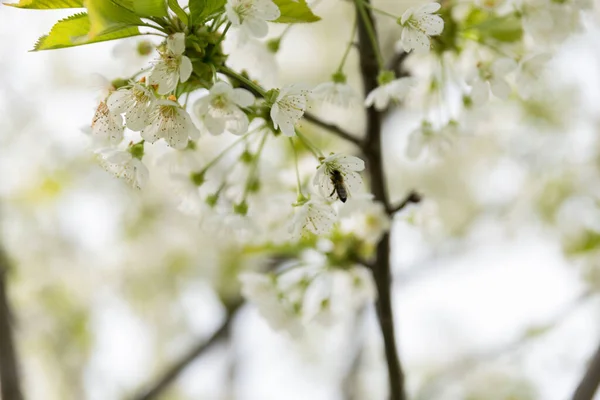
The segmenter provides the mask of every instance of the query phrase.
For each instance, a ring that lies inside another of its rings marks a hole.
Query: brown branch
[[[20,381],[20,377],[17,359],[17,355],[13,336],[12,325],[12,314],[10,308],[7,290],[7,273],[9,266],[8,257],[0,246],[0,390],[1,398],[5,400],[23,400]]]
[[[324,128],[333,134],[360,147],[362,144],[362,140],[354,136],[342,129],[336,125],[327,123],[321,120],[317,117],[310,113],[306,112],[304,115],[304,119],[322,128]]]
[[[399,359],[395,336],[391,291],[390,250],[390,236],[387,232],[382,238],[377,247],[375,260],[373,264],[373,273],[378,292],[378,297],[376,305],[377,313],[383,337],[388,374],[390,396],[390,400],[406,400],[406,393],[404,375]],[[370,184],[375,200],[382,202],[386,210],[390,210],[382,154],[381,135],[382,131],[381,114],[372,107],[366,110],[366,135],[362,150],[367,161],[371,177]],[[358,45],[360,64],[364,93],[368,94],[379,85],[377,79],[379,71],[375,50],[371,45],[367,24],[361,15],[366,15],[375,32],[375,26],[372,13],[362,2],[369,4],[369,0],[355,0],[358,25]]]
[[[600,345],[592,357],[586,370],[571,400],[593,400],[594,396],[600,385]]]
[[[404,200],[394,207],[388,210],[388,214],[393,214],[400,211],[406,207],[408,205],[412,203],[418,203],[422,200],[422,196],[416,192],[415,191],[411,191]]]
[[[179,359],[170,366],[147,387],[143,389],[136,395],[131,398],[135,400],[148,400],[157,399],[181,374],[192,362],[211,348],[226,338],[229,334],[232,322],[238,309],[239,309],[242,303],[238,303],[231,307],[225,319],[219,328],[207,339],[201,340]]]

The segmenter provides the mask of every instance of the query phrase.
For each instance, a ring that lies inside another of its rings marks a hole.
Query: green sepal
[[[128,27],[105,33],[91,37],[88,34],[91,26],[88,14],[84,13],[78,13],[57,22],[52,28],[48,35],[45,35],[39,38],[32,51],[47,50],[64,48],[105,41],[140,35],[138,27]]]
[[[4,3],[4,5],[14,7],[26,9],[54,9],[77,8],[84,8],[83,0],[21,0],[17,3]]]
[[[280,13],[280,17],[272,22],[285,23],[307,23],[320,21],[318,20],[322,19],[314,14],[306,2],[306,0],[273,0],[275,4],[279,7]]]
[[[190,0],[189,3],[190,13],[195,25],[198,25],[213,17],[217,14],[222,12],[226,3],[226,0]]]

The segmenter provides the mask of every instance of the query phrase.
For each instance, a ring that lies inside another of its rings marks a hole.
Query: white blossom
[[[295,213],[289,230],[293,238],[298,238],[308,232],[311,232],[317,235],[321,235],[329,232],[336,220],[336,214],[332,207],[321,199],[316,197],[301,205],[303,206],[296,207]]]
[[[141,136],[147,141],[153,143],[163,137],[169,145],[177,149],[182,149],[186,147],[188,143],[188,139],[197,140],[200,135],[199,129],[195,126],[186,110],[182,108],[179,104],[171,99],[155,101],[149,118],[149,125],[144,128],[141,132]]]
[[[507,75],[517,68],[517,64],[513,59],[507,58],[501,58],[494,61],[490,66],[482,64],[478,64],[478,74],[471,82],[472,87],[471,96],[472,100],[475,105],[483,105],[488,101],[490,88],[493,94],[500,99],[507,100],[511,92],[511,88],[506,80]]]
[[[373,276],[370,270],[362,266],[360,267],[355,267],[349,271],[349,275],[352,281],[353,295],[352,293],[351,299],[353,304],[357,309],[369,303],[373,303],[377,297],[377,291]]]
[[[300,314],[298,309],[287,301],[279,290],[275,276],[251,272],[241,273],[239,277],[242,286],[241,291],[244,297],[257,307],[258,311],[273,330],[283,330],[288,332],[293,336],[299,336],[303,330],[300,321]]]
[[[92,121],[91,128],[92,136],[97,145],[103,146],[106,145],[116,146],[123,140],[124,134],[124,129],[122,117],[119,113],[112,112],[105,102],[100,102]]]
[[[345,83],[339,82],[329,81],[320,84],[312,90],[311,95],[312,98],[332,105],[337,107],[346,109],[357,103],[358,96],[352,87]]]
[[[451,146],[458,134],[456,122],[451,122],[442,129],[435,130],[429,122],[423,122],[418,128],[411,132],[409,136],[406,151],[407,158],[415,160],[422,154],[425,149],[428,149],[430,153],[436,156],[439,156],[445,153]]]
[[[268,32],[268,26],[267,21],[272,21],[280,17],[280,11],[276,4],[270,0],[227,0],[225,7],[226,15],[232,26],[239,29],[241,36],[248,36],[260,38],[265,37]]]
[[[405,77],[380,85],[369,93],[365,101],[365,106],[368,107],[374,106],[377,110],[381,111],[388,107],[391,100],[397,101],[398,102],[404,99],[415,82],[413,78]]]
[[[403,50],[407,52],[414,50],[417,52],[425,52],[429,51],[431,46],[430,41],[430,36],[440,35],[444,27],[444,20],[438,15],[433,14],[441,8],[440,3],[429,3],[417,8],[412,7],[405,11],[401,18],[400,23],[403,27],[400,41],[396,44],[397,50]]]
[[[551,60],[551,55],[547,53],[542,53],[540,54],[534,54],[524,58],[519,65],[516,76],[516,81],[517,89],[520,95],[525,98],[530,97],[534,90],[536,84],[540,81],[540,77],[543,76],[547,63]]]
[[[156,63],[149,76],[149,83],[153,85],[158,83],[158,88],[157,92],[162,95],[172,92],[177,86],[178,82],[184,82],[188,80],[192,72],[192,64],[190,60],[187,56],[183,55],[185,51],[185,33],[179,32],[168,36],[165,47],[160,54],[160,58]]]
[[[294,135],[295,131],[295,125],[304,114],[306,108],[308,92],[303,85],[289,85],[280,89],[277,97],[271,108],[270,115],[275,128],[279,128],[283,134],[290,137]]]
[[[131,187],[138,189],[142,189],[148,181],[149,176],[149,172],[147,168],[142,162],[141,160],[135,157],[128,151],[116,150],[112,149],[98,152],[101,158],[100,164],[109,172],[117,177],[125,180]]]
[[[390,227],[390,221],[388,216],[382,203],[373,200],[373,194],[361,194],[363,195],[353,197],[344,205],[340,211],[340,227],[343,231],[353,233],[353,234],[369,243],[376,244],[384,233],[388,231]]]
[[[242,40],[243,35],[235,31],[228,33],[223,45],[225,52],[228,56],[227,63],[230,68],[240,71],[245,70],[250,77],[260,83],[263,87],[272,88],[277,85],[279,72],[279,67],[275,57],[275,53],[270,50],[265,43],[254,38],[246,38]]]
[[[125,113],[125,120],[127,128],[136,131],[140,131],[148,125],[150,111],[154,97],[147,88],[135,82],[132,86],[114,91],[107,99],[107,104],[110,110],[115,113],[121,114]]]
[[[240,109],[240,107],[249,107],[254,103],[255,97],[247,90],[233,87],[227,83],[221,81],[214,84],[208,95],[201,98],[195,103],[195,111],[198,116],[204,123],[209,132],[214,135],[222,134],[226,130],[231,133],[238,135],[246,133],[248,129],[249,121],[245,112]]]
[[[339,171],[343,179],[343,182],[348,192],[348,198],[352,193],[361,189],[363,185],[362,179],[358,172],[364,170],[365,166],[364,161],[354,156],[339,154],[332,154],[323,160],[317,170],[312,184],[318,188],[321,195],[326,198],[337,194],[332,179],[332,175],[333,171]]]

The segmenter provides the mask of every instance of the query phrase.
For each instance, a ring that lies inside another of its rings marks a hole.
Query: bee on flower
[[[318,187],[320,193],[323,197],[328,198],[336,195],[340,201],[345,202],[352,193],[361,189],[363,184],[361,176],[357,173],[365,169],[364,161],[356,157],[339,154],[333,154],[323,160],[318,168],[315,176],[313,180],[313,184]]]

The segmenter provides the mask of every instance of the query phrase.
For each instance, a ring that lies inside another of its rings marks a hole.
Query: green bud
[[[131,145],[128,149],[128,150],[131,154],[133,158],[136,158],[140,160],[143,158],[144,154],[144,142],[143,140],[138,143]]]
[[[279,95],[279,89],[270,89],[265,95],[265,99],[267,103],[267,104],[271,105],[275,103],[276,100]]]
[[[395,79],[395,75],[393,71],[386,70],[382,70],[379,74],[377,79],[380,86],[382,86],[391,82]]]
[[[343,84],[347,82],[347,79],[345,74],[341,71],[338,71],[332,75],[332,81],[336,83],[341,83]]]
[[[190,175],[190,180],[197,186],[201,186],[205,181],[205,172],[203,171],[199,171],[197,172],[192,172]]]
[[[137,43],[137,53],[141,56],[146,56],[150,54],[153,50],[154,47],[151,42],[144,40]]]
[[[247,215],[248,207],[248,206],[244,199],[241,203],[234,205],[234,213],[244,216]]]
[[[196,150],[197,146],[196,142],[189,140],[187,146],[186,145],[186,150]]]
[[[473,107],[473,102],[471,97],[467,95],[464,95],[462,99],[464,107],[468,109]]]
[[[240,161],[246,164],[249,164],[253,161],[254,157],[255,156],[246,149],[240,156]]]
[[[111,85],[116,89],[118,89],[129,84],[127,80],[120,78],[118,78],[112,81],[111,80]]]
[[[248,184],[248,191],[252,193],[255,193],[259,191],[261,186],[260,181],[258,178],[253,178]]]
[[[280,48],[281,38],[276,38],[274,39],[268,40],[266,44],[269,51],[273,52],[271,53],[276,53],[278,52]]]
[[[209,195],[206,199],[206,203],[211,207],[214,207],[217,203],[219,198],[219,194],[217,191],[217,193]]]
[[[299,193],[297,197],[296,203],[293,204],[294,207],[301,206],[310,200],[310,199],[306,197],[301,193]]]

